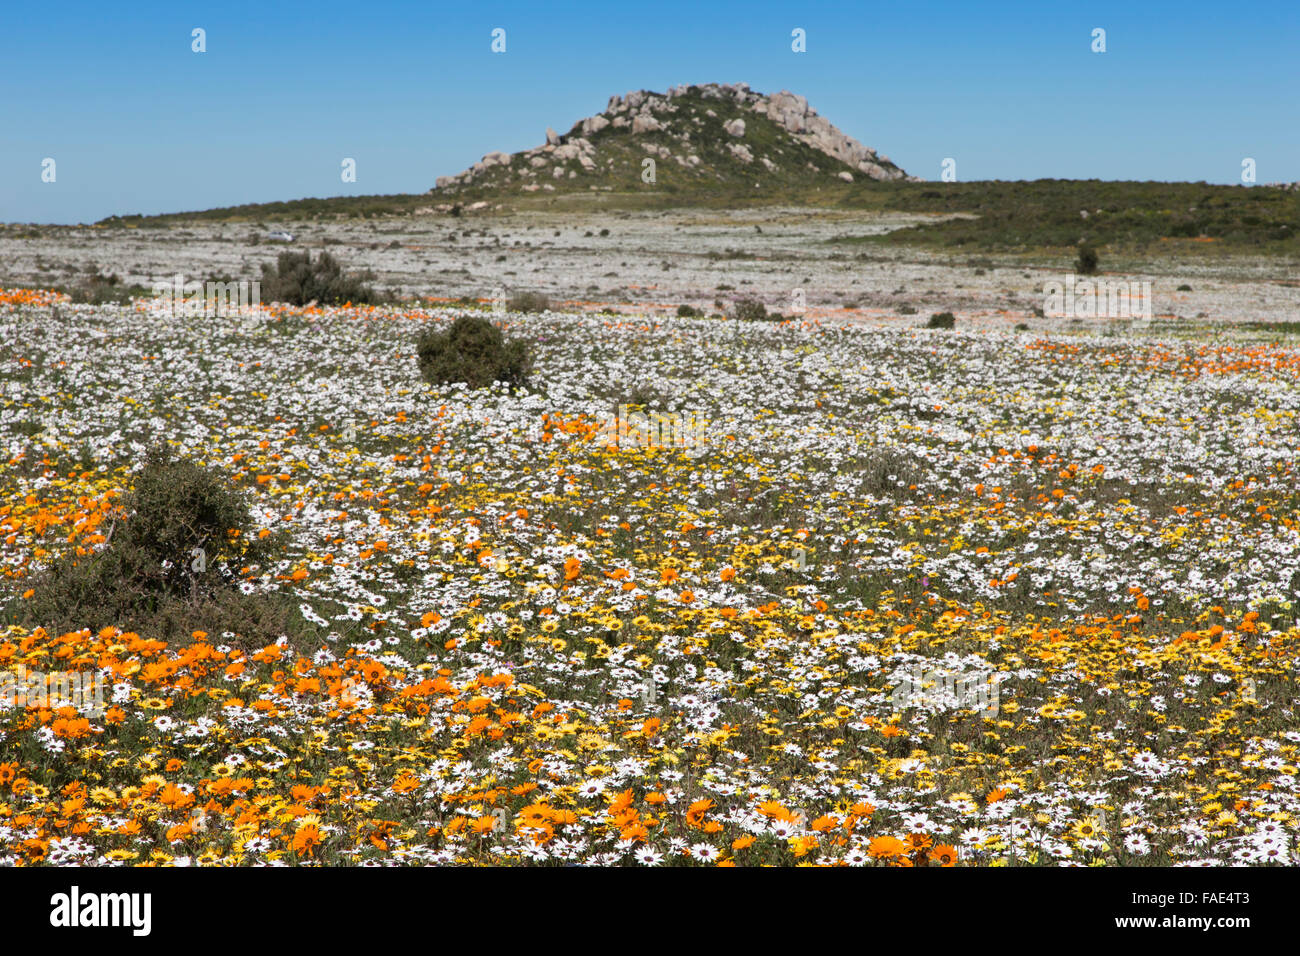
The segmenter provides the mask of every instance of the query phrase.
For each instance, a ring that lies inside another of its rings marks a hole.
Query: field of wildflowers
[[[1206,343],[1159,335],[1055,334],[548,313],[497,317],[535,353],[531,388],[428,386],[417,373],[416,335],[474,308],[263,308],[235,318],[170,320],[137,305],[73,305],[50,293],[7,289],[0,297],[0,667],[6,674],[94,672],[107,686],[103,713],[39,705],[0,708],[0,864],[393,865],[399,863],[892,866],[1235,865],[1294,862],[1300,729],[1294,710],[1300,588],[1297,469],[1300,349],[1237,336]],[[305,624],[295,635],[201,631],[172,644],[148,637],[148,620],[62,632],[17,624],[34,575],[60,555],[104,548],[147,447],[160,441],[250,492],[258,529],[283,535],[278,559],[243,569],[242,593],[292,595]],[[692,420],[692,444],[599,441],[603,421],[649,394],[653,411]],[[897,691],[921,672],[994,683],[996,697]]]

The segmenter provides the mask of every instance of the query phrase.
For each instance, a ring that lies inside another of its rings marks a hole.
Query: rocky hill
[[[437,178],[435,195],[461,198],[496,193],[571,192],[577,190],[623,190],[658,187],[677,192],[708,188],[748,189],[868,180],[920,182],[875,150],[844,134],[809,106],[806,98],[784,91],[764,96],[743,83],[676,86],[664,94],[641,90],[611,97],[605,111],[579,121],[563,136],[548,128],[544,144],[515,154],[494,151],[458,175]]]

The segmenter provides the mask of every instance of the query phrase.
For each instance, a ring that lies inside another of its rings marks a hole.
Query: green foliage
[[[89,554],[66,553],[31,581],[32,597],[10,603],[5,616],[28,628],[41,626],[59,633],[87,627],[95,630],[112,625],[164,640],[185,639],[195,630],[231,631],[254,644],[265,644],[302,626],[289,600],[275,595],[243,595],[237,587],[241,573],[269,561],[280,541],[255,536],[247,502],[220,472],[186,461],[176,461],[162,447],[152,449],[108,531],[105,547]]]
[[[1093,180],[1038,180],[1013,182],[989,181],[948,183],[940,190],[931,183],[864,183],[841,201],[841,206],[923,213],[972,214],[976,217],[934,221],[872,237],[845,237],[840,243],[867,242],[987,251],[1074,249],[1085,229],[1092,245],[1113,250],[1208,254],[1223,250],[1300,255],[1300,192],[1196,183],[1116,182]]]
[[[188,554],[195,548],[205,549],[208,563],[227,563],[235,559],[243,548],[235,542],[249,536],[252,529],[247,503],[220,472],[186,461],[172,460],[164,448],[155,448],[148,453],[129,500],[132,516],[123,529],[123,540],[141,548],[149,557],[161,563]],[[190,572],[173,567],[169,583],[173,584]]]
[[[950,312],[943,312],[930,315],[925,327],[931,329],[951,329],[955,328],[955,316]]]
[[[417,344],[417,358],[422,377],[432,384],[464,383],[473,388],[480,388],[501,380],[515,387],[525,386],[531,362],[525,342],[518,340],[507,341],[497,327],[481,316],[460,316],[445,330],[427,329],[420,335]]]
[[[359,278],[345,274],[339,262],[329,253],[322,251],[314,262],[308,252],[281,252],[275,265],[267,264],[262,265],[261,298],[263,302],[282,302],[301,306],[313,302],[323,305],[350,302],[355,304],[376,302],[378,296]]]
[[[677,317],[688,318],[692,318],[700,316],[700,311],[689,305],[678,305],[676,312]]]
[[[763,302],[755,298],[747,297],[736,301],[732,309],[732,317],[738,320],[762,320],[767,318],[767,309]]]
[[[1088,243],[1084,242],[1079,244],[1077,257],[1075,263],[1075,270],[1078,275],[1093,275],[1097,273],[1099,257],[1097,251]]]
[[[108,217],[95,225],[149,227],[187,220],[238,222],[278,223],[324,218],[371,218],[390,215],[407,215],[430,204],[431,198],[427,193],[314,198],[251,204],[153,216],[133,215]],[[459,215],[459,208],[451,214]]]

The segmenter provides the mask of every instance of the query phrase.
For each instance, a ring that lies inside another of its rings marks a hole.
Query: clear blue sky
[[[800,92],[828,120],[917,175],[938,180],[943,158],[953,157],[959,179],[1074,178],[1239,181],[1242,158],[1256,159],[1258,182],[1300,180],[1300,2],[1293,0],[1142,2],[803,2],[457,3],[422,2],[204,3],[9,2],[0,15],[0,221],[90,222],[111,214],[152,213],[313,196],[423,191],[494,150],[514,151],[540,144],[548,124],[559,131],[604,108],[610,94],[696,82],[748,82],[754,90]],[[792,53],[790,33],[797,26],[807,33],[807,53]],[[191,29],[206,29],[207,53],[191,52]],[[340,181],[343,158],[357,160],[357,183]],[[504,55],[489,50],[494,27],[507,30]],[[1106,29],[1107,53],[1090,51],[1095,27]],[[56,183],[40,181],[45,157],[56,159]]]

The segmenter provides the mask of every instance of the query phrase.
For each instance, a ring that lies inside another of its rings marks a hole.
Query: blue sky
[[[540,144],[548,124],[563,133],[576,120],[602,110],[611,94],[695,82],[747,82],[757,91],[792,90],[843,130],[920,177],[939,179],[943,159],[954,158],[958,179],[1082,178],[1238,182],[1243,158],[1256,159],[1258,182],[1300,180],[1300,4],[1294,0],[1089,3],[1037,2],[677,3],[341,3],[129,3],[121,7],[74,1],[51,5],[8,2],[0,18],[0,221],[90,222],[112,214],[152,213],[315,196],[423,191],[494,150],[514,151]],[[206,29],[207,53],[191,52],[191,29]],[[791,52],[791,29],[806,30],[807,53]],[[356,159],[357,183],[340,181],[343,158]],[[491,53],[491,30],[506,29],[506,53]],[[1106,29],[1106,53],[1091,52],[1092,30]],[[41,182],[42,160],[55,159],[56,182]]]

